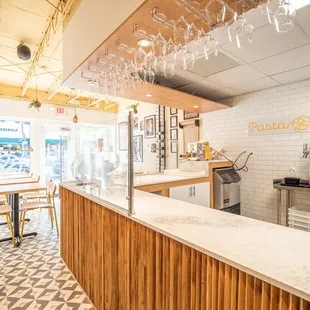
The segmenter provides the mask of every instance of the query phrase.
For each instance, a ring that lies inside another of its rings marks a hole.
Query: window
[[[30,144],[30,122],[20,121],[4,120],[0,120],[0,172],[18,172],[23,171],[30,172],[30,154],[29,150]]]

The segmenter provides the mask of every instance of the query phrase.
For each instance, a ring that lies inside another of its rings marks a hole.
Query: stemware
[[[239,48],[241,48],[243,44],[252,43],[252,36],[254,29],[254,27],[248,23],[247,22],[244,16],[244,12],[242,12],[242,14],[238,16],[237,20],[235,22],[230,28],[231,40],[233,35],[235,36],[238,49]]]
[[[281,0],[281,4],[273,14],[274,22],[277,32],[287,32],[293,28],[296,16],[296,10],[290,1],[291,0]]]
[[[279,7],[280,5],[280,0],[268,0],[266,6],[266,11],[268,20],[270,24],[274,24],[275,20],[274,19],[274,14]]]
[[[224,20],[226,13],[227,7],[224,1],[220,0],[211,0],[209,1],[208,1],[205,7],[205,10],[208,17],[211,22],[212,20],[211,24],[213,24],[221,22]]]
[[[189,45],[188,43],[187,46],[187,47],[185,52],[183,56],[183,63],[182,68],[185,70],[192,70],[194,66],[195,62],[195,54],[190,50]]]
[[[214,39],[211,35],[208,34],[205,38],[206,38],[203,45],[204,53],[206,59],[208,60],[210,55],[213,54],[216,56],[218,55],[218,41]]]
[[[138,47],[140,48],[134,53],[134,58],[135,64],[137,68],[142,68],[145,64],[147,54],[146,53],[142,47]]]
[[[183,39],[185,43],[187,43],[189,39],[190,30],[190,26],[186,19],[182,16],[175,22],[174,27],[174,37],[175,41],[180,41],[178,40]]]

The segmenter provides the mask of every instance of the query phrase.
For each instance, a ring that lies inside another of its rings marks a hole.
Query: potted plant
[[[33,108],[36,108],[39,112],[39,108],[41,107],[41,102],[38,100],[37,95],[37,85],[36,87],[36,99],[33,99],[31,103],[29,104],[29,108],[35,107]]]
[[[39,111],[40,106],[41,108],[41,103],[38,99],[34,99],[29,105],[29,109],[30,108],[34,107]]]
[[[136,104],[133,104],[127,107],[127,109],[132,109],[135,115],[136,114],[138,113],[138,109],[137,109],[139,105],[139,103],[134,103]]]

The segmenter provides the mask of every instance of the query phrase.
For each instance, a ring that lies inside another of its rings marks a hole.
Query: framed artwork
[[[177,153],[177,142],[176,141],[172,141],[171,144],[170,152],[173,153]]]
[[[138,130],[139,126],[138,125],[138,117],[134,117],[136,118],[133,118],[133,130]]]
[[[154,115],[149,116],[145,117],[144,121],[144,125],[145,139],[155,138],[156,136],[156,116]]]
[[[178,129],[171,129],[170,132],[170,140],[178,140]]]
[[[170,115],[174,115],[178,114],[178,109],[174,108],[171,108],[170,106]]]
[[[171,128],[176,127],[178,127],[178,117],[177,116],[174,116],[170,117],[170,126]]]
[[[138,136],[133,136],[133,161],[136,162],[143,162],[143,136],[141,135],[136,135]]]
[[[128,124],[127,122],[123,122],[118,124],[119,149],[121,151],[127,151],[128,149]]]
[[[143,121],[140,121],[140,130],[141,132],[144,128],[144,124]]]
[[[199,113],[195,112],[192,112],[184,111],[184,120],[195,118],[199,117]]]

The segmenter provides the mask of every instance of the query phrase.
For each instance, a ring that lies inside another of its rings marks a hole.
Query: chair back
[[[47,185],[48,201],[53,204],[54,204],[54,198],[56,193],[57,187],[57,186],[54,182],[50,181],[52,182],[48,182]]]
[[[32,175],[34,176],[32,177],[37,179],[37,182],[41,181],[40,180],[40,176],[38,175]]]

